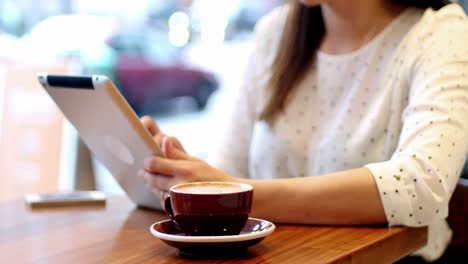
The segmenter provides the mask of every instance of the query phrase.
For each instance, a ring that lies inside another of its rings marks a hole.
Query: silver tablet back
[[[77,130],[80,137],[94,155],[112,174],[131,200],[139,206],[162,210],[160,200],[148,191],[137,175],[138,170],[142,168],[144,159],[154,154],[161,155],[161,151],[148,132],[140,122],[138,117],[109,78],[101,75],[83,76],[61,75],[54,75],[41,72],[38,76],[38,80],[60,109],[64,115]]]

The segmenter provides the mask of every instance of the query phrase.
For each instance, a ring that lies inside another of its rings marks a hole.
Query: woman
[[[445,1],[429,0],[304,0],[300,3],[293,1],[275,10],[257,24],[255,46],[246,75],[222,141],[209,164],[186,154],[178,140],[164,136],[151,118],[145,116],[142,121],[163,148],[167,158],[150,157],[138,175],[156,195],[162,195],[174,184],[191,181],[239,181],[251,184],[256,188],[252,215],[277,222],[317,224],[353,225],[387,223],[391,226],[430,226],[427,246],[415,253],[429,260],[437,259],[444,251],[452,234],[445,220],[448,213],[448,203],[464,163],[468,147],[468,24],[463,8],[455,4],[445,5]]]

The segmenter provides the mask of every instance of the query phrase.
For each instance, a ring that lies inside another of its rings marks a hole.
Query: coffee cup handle
[[[164,199],[164,210],[167,216],[171,218],[170,219],[174,221],[174,218],[172,206],[170,198],[170,195],[167,195]]]

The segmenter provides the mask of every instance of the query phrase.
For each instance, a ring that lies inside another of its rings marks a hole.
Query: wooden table
[[[348,227],[305,226],[299,225],[278,225],[273,233],[258,244],[249,248],[247,256],[239,259],[227,259],[197,260],[184,258],[178,255],[178,250],[165,244],[150,234],[149,229],[151,224],[166,217],[160,212],[136,208],[126,197],[109,197],[106,206],[96,207],[41,209],[30,210],[21,200],[0,203],[0,263],[222,263],[226,262],[231,263],[390,263],[407,255],[425,244],[427,237],[427,228]]]

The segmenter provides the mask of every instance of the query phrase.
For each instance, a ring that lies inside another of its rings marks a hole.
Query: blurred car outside
[[[208,72],[182,65],[161,66],[149,62],[140,57],[123,56],[118,57],[115,67],[115,80],[124,95],[136,112],[140,115],[155,115],[174,111],[174,107],[179,103],[175,100],[184,99],[191,99],[195,105],[196,110],[203,110],[213,92],[218,89],[218,82],[214,75]],[[191,102],[185,101],[188,104],[184,108],[193,108]]]
[[[174,112],[174,108],[180,107],[180,102],[185,103],[185,108],[190,109],[203,110],[213,92],[218,89],[219,83],[214,74],[198,67],[188,65],[181,60],[182,49],[171,45],[163,30],[152,27],[148,29],[138,29],[122,30],[108,39],[108,45],[114,49],[117,53],[114,66],[114,79],[124,95],[135,110],[140,115],[154,115]]]

